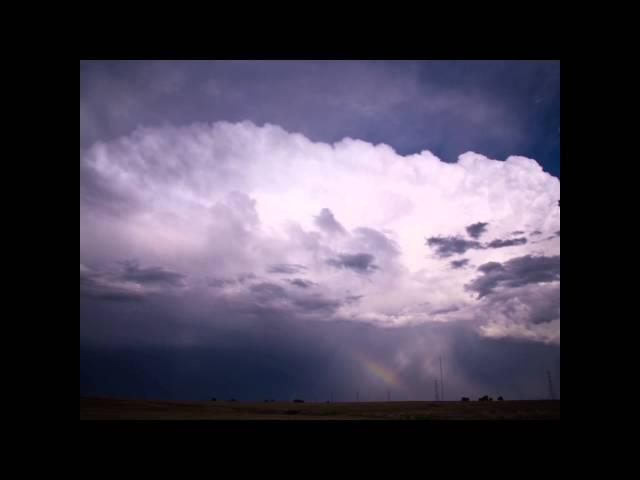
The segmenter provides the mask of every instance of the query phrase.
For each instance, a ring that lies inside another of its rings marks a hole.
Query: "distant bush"
[[[462,396],[461,401],[466,402],[470,401],[471,400],[467,397],[463,397]]]
[[[304,400],[298,399],[294,399],[293,402],[296,403],[304,403]]]

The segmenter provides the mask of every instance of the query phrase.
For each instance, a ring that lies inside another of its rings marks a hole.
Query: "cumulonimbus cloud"
[[[81,152],[81,263],[88,265],[113,265],[127,258],[137,258],[140,263],[122,271],[116,279],[80,272],[85,291],[99,296],[99,291],[136,298],[136,284],[146,291],[202,291],[202,302],[211,307],[260,300],[245,307],[245,311],[268,308],[303,312],[306,318],[345,319],[391,326],[470,319],[479,301],[468,294],[486,296],[503,288],[536,287],[535,282],[522,282],[521,259],[532,255],[559,256],[559,238],[535,245],[509,236],[515,231],[540,231],[549,236],[559,231],[559,181],[543,171],[534,160],[512,156],[503,162],[470,152],[461,155],[457,162],[445,163],[427,151],[403,157],[390,147],[347,138],[332,144],[316,142],[273,125],[217,123],[176,127],[140,128],[129,135],[110,142],[98,142]],[[469,264],[484,266],[492,261],[502,266],[503,272],[460,268]],[[462,253],[469,257],[450,264],[441,259]],[[489,224],[495,240],[479,242]],[[424,237],[437,254],[432,257],[425,252]]]

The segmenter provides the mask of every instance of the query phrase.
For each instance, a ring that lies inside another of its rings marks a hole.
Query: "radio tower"
[[[435,380],[435,400],[437,401],[441,400],[439,398],[438,381],[439,380]]]
[[[440,362],[440,371],[441,377],[440,386],[441,396],[441,400],[444,400],[444,395],[443,378],[442,361],[441,357],[439,358]]]
[[[551,374],[549,370],[547,370],[548,384],[549,392],[549,396],[551,400],[555,400],[555,396],[552,381]]]

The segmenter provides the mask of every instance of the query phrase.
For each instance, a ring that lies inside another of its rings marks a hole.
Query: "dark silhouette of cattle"
[[[211,400],[211,401],[215,401],[213,402],[217,401],[216,397],[212,397]]]
[[[490,397],[486,395],[484,396],[479,398],[478,401],[483,402],[489,402],[494,400]]]
[[[503,401],[504,400],[502,396],[500,396],[496,399],[499,401]]]
[[[293,402],[296,403],[304,403],[304,400],[298,399],[294,399]]]
[[[466,402],[470,401],[471,400],[467,397],[463,397],[462,396],[461,401]]]

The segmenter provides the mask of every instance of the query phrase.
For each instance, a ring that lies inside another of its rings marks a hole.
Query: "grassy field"
[[[397,402],[311,403],[276,402],[270,403],[257,402],[140,400],[80,397],[80,419],[91,419],[190,420],[560,420],[560,401],[538,400],[479,402],[444,401],[440,402],[419,401]]]

